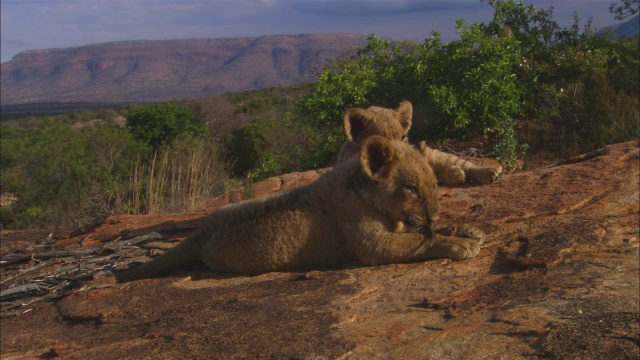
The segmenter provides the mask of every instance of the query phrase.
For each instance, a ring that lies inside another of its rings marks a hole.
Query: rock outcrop
[[[537,170],[506,175],[491,185],[439,189],[442,212],[439,223],[472,223],[485,230],[489,237],[477,258],[459,262],[444,260],[371,267],[349,264],[341,267],[290,273],[270,273],[253,277],[216,273],[201,268],[160,279],[143,280],[107,288],[77,292],[51,301],[19,304],[3,311],[1,346],[3,359],[60,357],[67,359],[173,358],[406,359],[518,359],[545,358],[570,359],[637,359],[640,351],[639,239],[639,145],[635,141],[608,146],[607,150]],[[51,248],[86,248],[157,230],[171,238],[181,238],[203,217],[205,210],[188,214],[145,216],[115,216],[93,230],[51,242]],[[46,233],[3,232],[3,251],[32,245],[35,234],[43,241]],[[3,287],[37,277],[38,269],[23,274],[18,271],[37,264],[33,262],[4,267]],[[276,190],[291,182],[292,176],[287,180],[271,180]],[[307,175],[307,182],[318,174]]]

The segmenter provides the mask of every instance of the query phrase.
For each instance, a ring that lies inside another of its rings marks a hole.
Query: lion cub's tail
[[[92,280],[80,280],[72,282],[72,287],[79,288],[86,286],[93,287],[104,285],[112,285],[137,280],[162,276],[167,274],[172,270],[187,266],[200,260],[197,249],[197,243],[193,236],[199,232],[197,229],[196,232],[183,241],[160,256],[146,263],[141,266],[125,272],[116,274],[108,270],[101,270],[95,273]]]
[[[87,281],[78,281],[72,285],[75,287],[88,286],[92,287],[102,285],[113,285],[135,280],[147,279],[167,274],[172,270],[178,268],[188,265],[200,260],[197,250],[197,245],[193,234],[163,254],[139,267],[122,273],[116,274],[110,271],[104,270],[96,272],[93,276],[93,280]]]

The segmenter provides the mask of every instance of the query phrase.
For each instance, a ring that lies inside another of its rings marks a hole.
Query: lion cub
[[[339,164],[355,154],[360,143],[373,135],[380,135],[392,140],[408,141],[407,135],[412,123],[412,106],[410,102],[405,101],[400,104],[396,110],[373,106],[366,109],[354,108],[347,111],[344,116],[344,129],[347,140],[343,145],[339,154],[337,162]],[[498,166],[479,166],[455,156],[429,148],[423,140],[418,147],[431,166],[439,183],[446,185],[454,185],[463,183],[468,180],[484,184],[489,184],[496,180],[502,172],[502,168]]]
[[[359,153],[306,186],[220,208],[210,214],[204,224],[174,248],[140,267],[110,277],[106,282],[123,282],[163,275],[176,268],[201,260],[210,268],[215,270],[255,274],[267,272],[320,267],[350,262],[356,260],[365,265],[410,262],[436,258],[467,259],[477,256],[485,235],[477,228],[466,225],[450,226],[434,233],[432,224],[438,219],[439,208],[436,199],[436,180],[433,172],[423,155],[410,145],[380,136],[371,136],[362,142]]]

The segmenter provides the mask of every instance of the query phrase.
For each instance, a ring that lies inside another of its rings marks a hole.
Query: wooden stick
[[[95,247],[79,250],[59,250],[40,252],[36,253],[16,254],[7,255],[0,258],[0,266],[12,265],[20,262],[27,261],[32,259],[37,260],[48,260],[53,258],[72,257],[81,257],[98,253],[102,253],[104,251],[113,251],[126,246],[131,246],[154,240],[160,240],[166,237],[156,232],[152,232],[146,235],[140,236],[127,240],[114,242],[100,247]]]
[[[54,258],[71,257],[79,257],[101,252],[104,248],[100,247],[81,250],[61,250],[47,251],[38,253],[20,254],[14,254],[6,256],[0,259],[0,265],[4,266],[24,261],[33,259],[38,260],[46,260]]]
[[[1,291],[0,292],[0,299],[4,299],[9,297],[13,297],[19,294],[25,293],[29,293],[46,289],[46,287],[36,283],[27,283],[22,285],[14,287]]]

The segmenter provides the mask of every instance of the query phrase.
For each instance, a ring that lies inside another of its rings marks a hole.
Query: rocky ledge
[[[61,293],[55,296],[14,300],[7,291],[40,279],[45,286],[44,268],[67,266],[74,261],[29,260],[3,264],[2,359],[32,358],[101,359],[139,358],[160,359],[188,358],[361,359],[383,358],[406,359],[509,359],[530,358],[589,359],[608,358],[637,359],[640,353],[639,284],[639,145],[635,140],[538,170],[507,174],[491,185],[440,188],[441,223],[472,223],[485,230],[489,237],[477,258],[460,262],[445,260],[371,267],[349,264],[342,267],[291,273],[270,273],[252,277],[224,274],[198,269],[159,279],[143,280],[108,288]],[[148,248],[142,257],[158,251],[157,247],[185,236],[210,208],[188,214],[111,217],[97,227],[46,240],[46,233],[4,231],[2,245],[5,260],[23,251],[82,250],[119,243],[126,239],[156,231],[163,241]],[[313,179],[318,173],[309,173],[272,180],[264,186],[273,190]],[[213,201],[212,208],[229,200]]]

